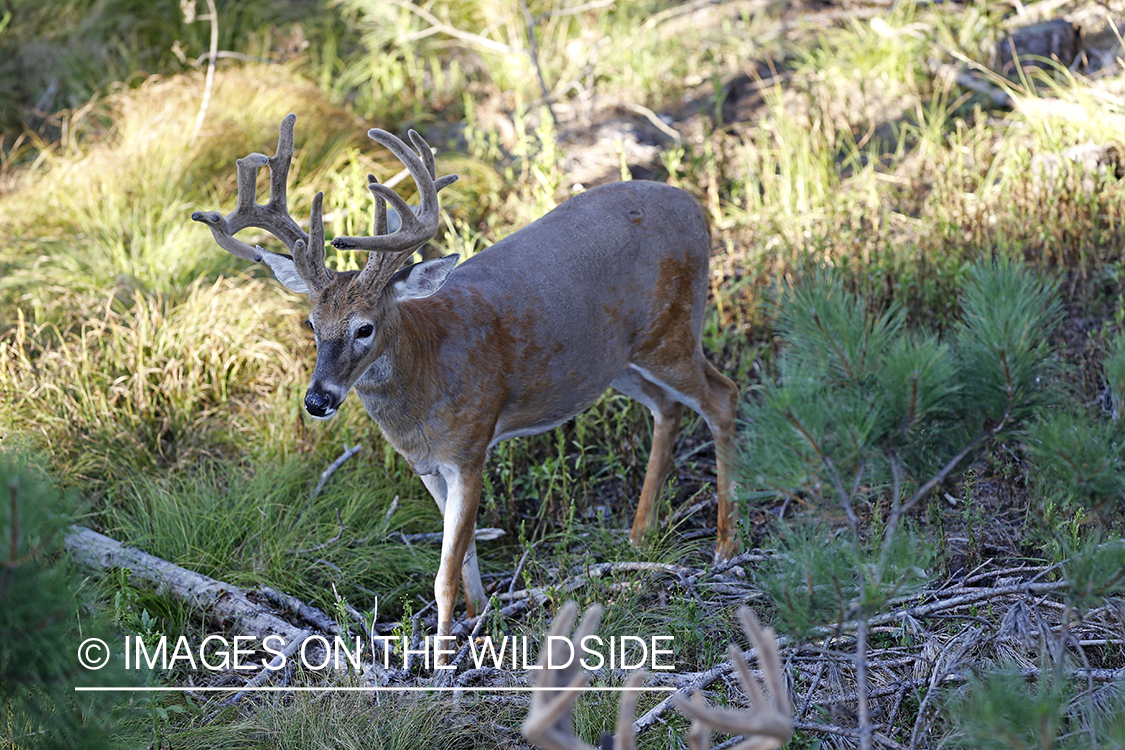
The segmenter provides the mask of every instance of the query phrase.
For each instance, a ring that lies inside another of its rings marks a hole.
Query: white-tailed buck
[[[373,128],[367,135],[392,151],[413,176],[421,199],[416,213],[392,190],[368,176],[376,207],[373,237],[335,237],[333,247],[370,251],[363,271],[336,272],[326,269],[321,193],[314,198],[308,234],[288,213],[285,184],[293,153],[294,114],[284,119],[275,156],[252,154],[238,161],[238,205],[232,213],[194,212],[192,218],[208,225],[219,245],[243,259],[266,262],[285,286],[309,294],[318,356],[304,406],[316,418],[332,417],[352,388],[389,442],[409,461],[435,499],[444,516],[442,554],[435,584],[439,635],[449,634],[461,570],[470,617],[487,601],[477,566],[474,529],[488,449],[501,440],[548,431],[590,406],[610,386],[648,406],[654,417],[653,445],[630,539],[637,543],[655,522],[654,504],[671,463],[676,433],[686,405],[703,415],[716,441],[718,482],[718,556],[728,557],[737,551],[736,514],[730,498],[737,388],[705,360],[700,338],[708,284],[710,237],[701,208],[685,191],[653,182],[627,182],[590,189],[458,266],[456,254],[399,268],[439,227],[438,191],[457,176],[436,177],[432,151],[418,133],[409,132],[417,154],[392,134]],[[253,248],[232,236],[245,227],[259,227],[281,239],[293,256]],[[271,171],[268,203],[256,203],[257,172],[264,165]],[[400,230],[387,235],[387,200],[403,220]]]
[[[729,652],[733,666],[752,706],[752,710],[731,710],[705,707],[698,692],[690,702],[677,694],[672,702],[693,720],[688,739],[689,750],[709,750],[711,730],[745,736],[729,750],[775,750],[785,744],[793,732],[792,712],[775,634],[771,628],[762,628],[753,612],[744,606],[738,612],[743,631],[755,648],[764,679],[764,686],[752,675],[740,649],[731,644]],[[573,704],[590,679],[579,667],[580,658],[571,658],[586,637],[593,635],[602,614],[598,604],[589,608],[572,636],[567,636],[578,612],[575,602],[566,602],[556,616],[542,652],[530,709],[521,729],[526,739],[544,750],[595,750],[575,736],[573,726]],[[601,750],[635,750],[633,722],[637,691],[647,674],[642,670],[633,673],[620,700],[615,737],[603,737]],[[774,699],[769,699],[763,687],[767,686]]]

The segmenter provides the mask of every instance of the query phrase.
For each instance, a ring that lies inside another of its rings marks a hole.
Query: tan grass
[[[98,295],[62,291],[55,303],[69,314],[66,324],[53,323],[58,311],[44,310],[41,317],[20,312],[18,322],[0,341],[0,387],[8,394],[13,420],[0,430],[37,434],[67,473],[104,475],[157,464],[173,465],[218,445],[246,438],[260,412],[285,422],[286,402],[296,398],[306,379],[305,353],[309,345],[299,333],[293,295],[281,294],[261,280],[239,277],[210,282],[196,281],[177,298],[116,290]]]
[[[47,265],[56,279],[65,278],[69,285],[102,285],[122,276],[142,285],[171,290],[218,263],[200,259],[218,256],[208,233],[188,220],[192,209],[231,208],[235,181],[234,160],[253,151],[272,153],[280,120],[291,111],[299,112],[298,149],[291,175],[296,184],[291,203],[298,213],[326,180],[327,171],[338,169],[346,147],[362,138],[364,127],[290,69],[277,66],[248,66],[226,70],[217,77],[215,92],[201,136],[193,145],[187,142],[199,104],[202,82],[199,74],[149,79],[136,89],[117,91],[98,105],[70,113],[66,129],[74,135],[58,147],[44,151],[22,180],[19,191],[0,197],[0,211],[6,218],[0,233],[17,268]],[[113,124],[106,130],[103,117]]]

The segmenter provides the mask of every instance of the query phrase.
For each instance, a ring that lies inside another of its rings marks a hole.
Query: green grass
[[[409,548],[389,538],[395,531],[427,529],[440,523],[437,510],[418,487],[389,518],[387,512],[399,487],[382,467],[360,457],[334,475],[333,484],[310,502],[309,495],[319,472],[303,456],[278,464],[263,462],[246,475],[232,474],[230,463],[204,464],[164,480],[149,478],[122,486],[105,495],[107,509],[100,519],[106,533],[201,573],[242,586],[266,585],[286,590],[331,612],[335,592],[365,609],[374,605],[370,592],[377,590],[392,612],[394,601],[429,592],[424,580],[437,564],[437,546]]]
[[[302,750],[309,748],[340,748],[350,750],[460,750],[479,747],[496,747],[513,734],[512,730],[480,720],[480,713],[491,717],[497,710],[490,705],[471,705],[453,711],[440,699],[425,698],[383,697],[376,701],[357,693],[330,693],[323,695],[305,695],[266,698],[256,705],[252,720],[238,716],[230,710],[219,721],[208,724],[197,718],[173,736],[165,738],[163,747],[189,750],[222,747],[256,750],[271,748]]]

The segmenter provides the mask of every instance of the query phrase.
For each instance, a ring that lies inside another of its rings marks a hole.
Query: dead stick
[[[208,723],[216,717],[222,709],[241,701],[247,693],[264,684],[279,670],[287,663],[289,659],[304,643],[314,632],[310,630],[305,630],[287,644],[285,648],[272,659],[268,666],[264,666],[240,691],[220,703],[217,709],[205,718],[204,723]]]
[[[310,496],[310,503],[316,498],[333,474],[350,458],[361,450],[363,446],[357,445],[345,450],[343,454],[338,458],[322,473],[316,486]]]

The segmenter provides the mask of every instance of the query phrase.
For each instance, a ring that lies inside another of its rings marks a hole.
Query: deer
[[[569,198],[547,214],[460,263],[457,253],[402,266],[439,231],[439,191],[457,180],[456,174],[437,177],[433,150],[415,130],[408,133],[413,148],[389,132],[373,127],[367,136],[387,149],[406,167],[418,190],[416,212],[393,190],[368,174],[368,187],[374,199],[373,234],[363,237],[337,236],[330,242],[336,249],[368,251],[363,270],[337,272],[326,267],[322,192],[313,197],[307,234],[289,213],[286,190],[294,143],[295,114],[282,121],[275,156],[253,153],[237,161],[237,206],[229,213],[194,211],[191,218],[208,226],[218,245],[241,259],[266,263],[284,287],[309,295],[317,358],[303,404],[309,416],[322,420],[332,417],[352,390],[391,446],[408,461],[438,505],[443,517],[442,546],[434,585],[438,640],[450,637],[456,600],[463,581],[467,616],[476,617],[487,600],[479,571],[474,535],[486,457],[499,441],[550,431],[589,407],[610,387],[642,403],[653,415],[653,440],[630,537],[635,545],[656,525],[656,501],[672,464],[675,439],[686,407],[702,415],[714,438],[717,460],[717,560],[738,554],[737,511],[732,499],[735,418],[739,390],[704,357],[700,336],[709,285],[710,232],[701,206],[687,192],[662,183],[637,181],[602,185]],[[233,237],[248,226],[267,231],[290,251],[277,254]],[[255,198],[260,168],[269,169],[269,198],[263,205]],[[402,220],[398,230],[388,233],[388,202]]]
[[[754,677],[740,649],[729,645],[730,660],[753,708],[747,711],[705,707],[697,690],[690,701],[677,692],[672,698],[673,705],[693,720],[687,739],[690,750],[709,750],[711,729],[744,736],[729,750],[775,750],[785,744],[794,731],[793,718],[776,635],[771,628],[762,627],[753,611],[746,607],[739,607],[738,616],[742,630],[755,648],[765,684]],[[567,601],[559,610],[553,622],[537,668],[530,708],[520,729],[525,739],[543,750],[595,750],[575,736],[573,726],[573,705],[590,680],[568,648],[579,648],[585,638],[594,634],[602,613],[600,605],[589,606],[573,635],[567,636],[579,610],[573,601]],[[642,669],[632,673],[623,691],[618,710],[615,736],[603,734],[600,750],[634,750],[636,735],[633,724],[637,694],[648,674]],[[771,702],[765,690],[774,696]]]

